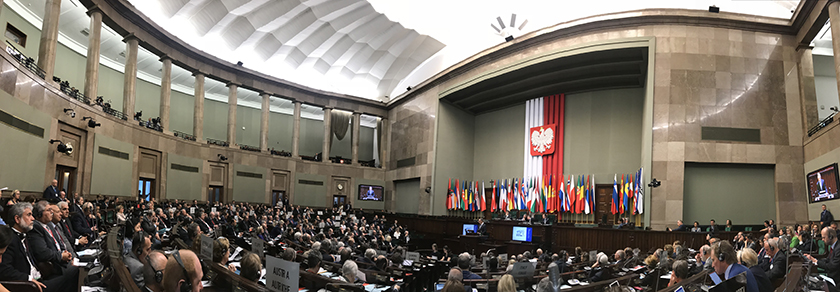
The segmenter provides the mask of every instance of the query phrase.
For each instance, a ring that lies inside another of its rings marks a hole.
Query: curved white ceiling
[[[376,12],[371,4],[362,0],[129,0],[141,12],[170,32],[200,49],[233,63],[242,61],[246,67],[314,88],[379,100],[391,91],[415,68],[445,46],[430,36],[420,34],[388,19],[385,15]]]

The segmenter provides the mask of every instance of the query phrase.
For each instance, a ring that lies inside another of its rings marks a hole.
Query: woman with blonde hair
[[[498,288],[498,292],[515,292],[516,290],[516,285],[513,276],[509,274],[506,274],[499,280],[497,290]]]
[[[773,291],[774,287],[769,278],[761,267],[757,265],[758,263],[758,258],[756,253],[753,249],[746,247],[737,252],[737,259],[740,264],[748,268],[752,272],[757,283],[759,287],[759,291]]]

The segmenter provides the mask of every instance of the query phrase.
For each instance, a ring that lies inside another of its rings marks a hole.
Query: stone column
[[[292,157],[296,159],[299,158],[299,148],[300,132],[301,110],[301,106],[303,104],[299,101],[293,101],[294,105],[293,124],[292,150]]]
[[[360,119],[361,113],[355,112],[354,111],[352,119],[352,133],[351,131],[352,139],[351,143],[352,145],[352,165],[358,165],[359,163],[358,155],[359,147],[360,123]]]
[[[97,9],[88,11],[90,22],[89,43],[86,61],[86,65],[84,89],[84,94],[91,99],[97,98],[98,79],[101,39],[102,17],[102,12]]]
[[[229,105],[227,121],[227,141],[230,147],[235,147],[236,143],[236,125],[237,101],[237,91],[238,85],[233,83],[228,83],[229,92],[228,99],[228,105]]]
[[[205,92],[204,88],[205,82],[205,73],[197,72],[193,74],[195,78],[194,93],[195,100],[194,105],[194,117],[193,134],[199,142],[203,141],[203,118],[204,98]]]
[[[268,137],[269,121],[270,99],[270,94],[263,92],[260,95],[262,99],[261,112],[260,137],[260,146],[259,146],[262,151],[268,151]]]
[[[837,87],[840,92],[840,2],[834,1],[829,4],[828,8],[833,50],[835,52],[833,57],[834,61],[835,69],[837,76]]]
[[[387,163],[388,161],[386,155],[388,152],[388,141],[390,137],[388,134],[389,124],[387,118],[381,118],[382,126],[382,130],[381,128],[382,133],[380,135],[382,136],[381,143],[379,143],[379,149],[376,150],[379,151],[379,155],[382,167],[382,169],[386,169]]]
[[[62,0],[46,0],[43,22],[41,32],[40,44],[39,48],[37,64],[39,67],[45,71],[45,79],[51,82],[54,71],[58,33],[59,21],[61,10],[60,5]]]
[[[332,109],[327,107],[323,108],[324,114],[323,122],[324,126],[324,138],[322,152],[322,162],[330,163],[329,154],[330,154],[331,122],[331,113]]]
[[[129,34],[124,40],[126,43],[126,60],[124,74],[124,91],[123,113],[132,119],[135,111],[136,91],[137,69],[137,64],[139,40],[133,34]]]
[[[171,89],[171,79],[172,63],[172,59],[167,56],[163,56],[160,61],[162,62],[161,92],[160,97],[160,109],[161,125],[164,130],[165,131],[169,130],[170,109]]]
[[[814,126],[819,122],[818,111],[818,106],[815,87],[815,76],[812,52],[812,47],[802,46],[798,48],[799,60],[798,64],[800,98],[803,124],[803,129],[806,134],[810,127]]]

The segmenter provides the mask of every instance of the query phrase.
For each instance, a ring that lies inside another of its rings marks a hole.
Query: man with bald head
[[[145,286],[147,288],[153,292],[163,292],[163,277],[167,262],[166,256],[160,250],[156,250],[149,253],[145,258],[145,263],[143,271]]]
[[[191,286],[190,292],[197,292],[202,290],[201,278],[203,277],[203,272],[198,258],[194,252],[182,249],[175,252],[168,260],[165,269],[166,272],[163,278],[163,286],[165,291],[181,291],[181,286]]]
[[[822,239],[824,240],[829,250],[827,256],[819,260],[819,261],[809,254],[804,255],[811,261],[817,263],[817,266],[825,270],[827,275],[835,281],[835,283],[840,283],[840,248],[838,248],[837,231],[829,227],[824,227],[821,232]]]

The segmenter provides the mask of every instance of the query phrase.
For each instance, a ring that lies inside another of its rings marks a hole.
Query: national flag
[[[636,210],[638,214],[642,214],[644,202],[643,198],[644,196],[644,187],[642,179],[643,175],[643,170],[641,167],[638,173],[637,178],[638,186],[637,191]]]
[[[580,184],[578,185],[582,186],[578,188],[578,201],[580,202],[579,207],[578,213],[583,213],[585,208],[586,203],[584,195],[584,190],[585,186],[584,177],[582,174],[580,177]]]
[[[569,202],[568,193],[565,186],[566,185],[564,181],[563,182],[564,176],[565,175],[561,175],[560,182],[560,186],[559,191],[560,189],[561,207],[561,211],[564,212],[568,212],[570,209]]]
[[[614,179],[613,194],[611,202],[611,213],[613,214],[617,214],[618,208],[617,204],[618,196],[617,177],[617,173],[615,176],[614,174]]]
[[[594,174],[592,174],[591,177],[591,184],[590,203],[590,209],[594,214],[595,210],[595,181]]]
[[[482,181],[481,186],[481,202],[482,200],[481,207],[481,211],[486,211],[486,196],[485,185],[484,181]]]
[[[589,187],[590,182],[589,179],[591,178],[587,177],[586,189],[585,193],[585,197],[586,203],[585,201],[585,206],[584,210],[585,214],[590,214],[591,210],[590,209],[590,193],[591,191]]]

